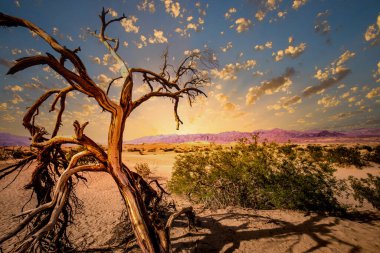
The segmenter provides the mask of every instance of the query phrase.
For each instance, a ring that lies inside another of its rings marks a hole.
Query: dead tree
[[[73,209],[78,203],[74,193],[74,178],[84,179],[78,172],[107,172],[113,177],[123,198],[137,242],[143,252],[170,252],[170,229],[175,218],[184,213],[188,216],[190,222],[194,220],[194,214],[191,207],[176,212],[164,221],[155,206],[162,195],[155,190],[139,175],[123,164],[121,159],[123,136],[126,120],[136,108],[153,97],[166,97],[173,101],[174,113],[177,129],[182,122],[177,112],[180,99],[186,98],[191,104],[198,95],[206,95],[202,90],[208,80],[199,66],[206,61],[199,53],[190,53],[176,68],[168,63],[168,52],[163,55],[163,65],[159,73],[142,68],[130,68],[118,53],[119,40],[106,35],[107,28],[113,23],[122,21],[126,16],[107,20],[108,10],[103,9],[100,15],[101,25],[99,32],[91,32],[106,48],[120,66],[120,76],[113,79],[105,92],[89,75],[78,54],[80,48],[71,50],[63,46],[41,28],[27,20],[0,13],[0,25],[4,27],[24,27],[37,35],[50,45],[54,54],[38,55],[18,59],[6,74],[14,74],[27,68],[38,65],[47,65],[67,81],[68,87],[49,90],[39,97],[27,111],[23,119],[23,124],[30,134],[32,139],[31,146],[36,148],[36,154],[12,166],[0,170],[0,179],[34,161],[38,162],[30,182],[26,187],[33,190],[37,198],[37,206],[20,214],[23,219],[20,224],[7,234],[0,237],[0,244],[22,233],[23,239],[14,247],[13,252],[55,251],[63,251],[70,246],[65,229],[73,217]],[[100,107],[111,115],[108,133],[108,144],[105,150],[84,133],[87,123],[81,124],[77,121],[73,122],[75,137],[58,137],[67,94],[73,91],[78,91],[94,99]],[[56,109],[57,103],[60,106],[55,125],[50,137],[45,129],[36,123],[40,107],[50,96],[56,96],[51,106],[51,112]],[[150,88],[149,92],[135,100],[132,96],[136,75]],[[116,79],[122,79],[123,83],[118,102],[111,100],[107,93]],[[74,144],[84,147],[83,151],[77,153],[68,160],[62,148],[63,144]],[[89,164],[80,163],[81,160],[90,156],[94,157],[95,161]]]

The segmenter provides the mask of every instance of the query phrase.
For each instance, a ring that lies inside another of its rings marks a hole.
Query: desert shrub
[[[366,165],[365,161],[362,157],[358,147],[351,147],[339,146],[334,148],[328,149],[325,151],[327,152],[326,157],[330,162],[335,163],[342,165],[353,165],[357,167],[361,167]]]
[[[161,149],[165,152],[170,152],[175,150],[175,148],[163,148]]]
[[[91,156],[86,156],[79,159],[78,164],[79,165],[94,164],[98,162],[96,158],[94,156],[90,155]],[[73,156],[79,152],[86,150],[86,148],[81,146],[76,148],[71,148],[70,150],[66,152],[66,158],[69,162]]]
[[[366,154],[364,158],[365,160],[377,163],[380,163],[380,145],[377,145],[377,146],[373,148],[370,152]]]
[[[152,172],[148,164],[146,163],[137,163],[134,167],[134,168],[138,174],[142,176],[144,178],[148,178],[151,174]]]
[[[380,210],[380,177],[378,176],[373,176],[372,174],[368,174],[368,178],[364,178],[360,179],[350,176],[349,179],[354,195],[353,193],[354,198],[360,202],[362,205],[364,200],[366,200],[375,208],[379,210]]]
[[[5,148],[1,148],[0,151],[0,160],[9,160],[7,159],[11,158],[10,152],[8,152]]]
[[[324,157],[323,154],[323,148],[321,146],[317,145],[307,145],[306,149],[310,156],[314,161],[322,161]]]
[[[156,152],[156,148],[150,148],[152,149],[148,149],[147,152]]]
[[[270,209],[279,208],[335,212],[343,211],[334,195],[341,192],[344,186],[343,182],[336,179],[333,175],[334,170],[328,163],[311,161],[305,153],[298,152],[292,147],[282,147],[273,143],[258,143],[254,138],[253,141],[242,141],[230,149],[222,149],[205,152],[199,151],[192,153],[177,156],[175,163],[171,181],[169,183],[170,190],[175,193],[187,195],[191,200],[203,203],[209,207],[240,206],[261,209]]]
[[[373,150],[374,149],[370,146],[366,145],[363,145],[359,147],[359,149],[369,151],[367,152],[372,152]]]

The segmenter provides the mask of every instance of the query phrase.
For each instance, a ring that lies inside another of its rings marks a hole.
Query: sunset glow
[[[190,51],[210,49],[219,65],[208,70],[211,81],[205,88],[208,98],[201,97],[190,107],[184,98],[180,105],[179,113],[184,123],[177,132],[174,119],[172,102],[168,99],[155,98],[140,107],[127,119],[124,140],[150,135],[201,133],[216,133],[226,131],[250,131],[275,128],[300,130],[319,129],[343,130],[362,127],[379,128],[380,122],[380,1],[372,0],[322,1],[301,0],[183,1],[168,0],[108,1],[37,1],[0,1],[1,12],[30,20],[49,33],[63,45],[71,49],[82,48],[78,54],[85,64],[89,74],[104,90],[110,80],[118,76],[119,67],[101,43],[89,34],[89,30],[99,30],[100,24],[98,16],[102,8],[110,9],[110,14],[115,17],[125,14],[128,18],[111,26],[109,31],[111,35],[120,39],[120,54],[130,67],[139,67],[159,71],[162,64],[162,54],[168,47],[170,64],[176,66]],[[1,120],[0,131],[21,135],[28,134],[22,125],[22,116],[28,106],[47,89],[64,87],[68,84],[47,66],[34,67],[13,75],[5,75],[15,59],[52,51],[47,44],[25,29],[10,28],[2,31],[0,42],[0,114]],[[72,121],[90,122],[85,134],[101,142],[106,140],[110,114],[101,111],[95,100],[74,92],[68,98],[66,103],[67,109],[63,118],[62,135],[73,135]],[[49,107],[45,105],[37,118],[38,124],[51,131],[57,111],[49,112]],[[136,80],[133,93],[134,99],[142,96],[149,89]],[[119,96],[121,84],[116,82],[109,95],[116,100]]]

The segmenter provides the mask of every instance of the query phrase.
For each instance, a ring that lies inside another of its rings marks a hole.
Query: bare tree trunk
[[[138,243],[143,252],[147,252],[151,253],[156,252],[168,252],[168,249],[162,248],[157,237],[154,227],[148,215],[146,208],[137,188],[136,183],[129,169],[125,168],[123,169],[121,156],[122,146],[122,139],[126,116],[125,112],[119,109],[115,115],[116,116],[112,116],[109,132],[108,143],[109,143],[108,150],[108,160],[109,170],[117,185],[124,200]]]

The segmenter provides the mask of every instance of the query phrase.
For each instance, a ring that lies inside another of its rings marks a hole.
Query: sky
[[[139,107],[126,121],[124,139],[128,140],[149,135],[205,133],[216,133],[228,131],[248,131],[277,128],[292,130],[310,130],[314,129],[345,130],[364,127],[380,129],[380,0],[256,0],[224,1],[218,0],[200,1],[151,0],[102,1],[98,0],[64,1],[30,0],[1,0],[0,5],[1,12],[30,20],[53,36],[63,45],[71,49],[82,48],[78,54],[94,81],[105,90],[109,81],[119,75],[120,66],[113,61],[105,47],[88,32],[100,29],[99,15],[103,7],[109,10],[110,19],[126,14],[126,19],[109,27],[108,34],[121,40],[119,52],[129,67],[141,67],[159,72],[163,62],[162,57],[164,51],[168,48],[170,64],[176,65],[190,52],[209,50],[218,64],[206,70],[211,80],[204,88],[207,98],[199,97],[191,107],[184,99],[180,104],[179,113],[184,124],[177,131],[173,113],[173,102],[169,99],[155,98]],[[0,47],[0,131],[20,135],[28,135],[22,124],[22,118],[25,111],[34,101],[48,89],[67,87],[67,83],[48,66],[37,66],[12,75],[5,75],[17,58],[54,52],[45,42],[24,28],[1,28]],[[85,133],[90,137],[101,142],[106,140],[110,116],[107,112],[102,112],[96,101],[77,92],[71,92],[67,99],[61,135],[73,135],[73,121],[90,121]],[[52,99],[41,108],[36,122],[52,133],[57,111],[49,112]],[[136,79],[133,95],[136,99],[148,91],[147,87]],[[122,84],[116,82],[110,92],[110,98],[117,99]]]

